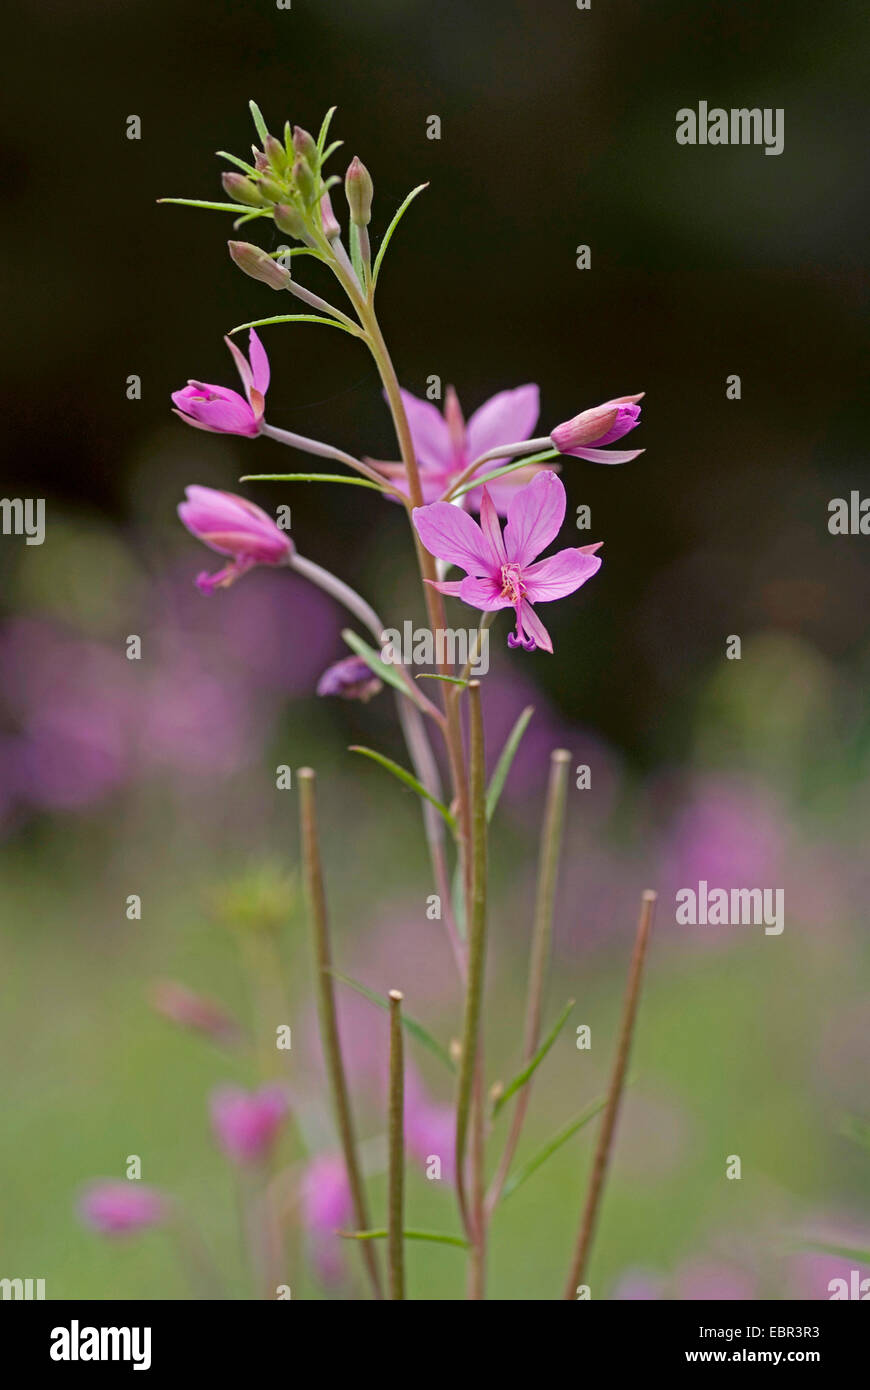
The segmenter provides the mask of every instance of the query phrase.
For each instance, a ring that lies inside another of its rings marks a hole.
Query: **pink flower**
[[[252,328],[249,339],[249,361],[234,342],[227,336],[225,341],[235,361],[245,392],[245,397],[230,389],[193,380],[184,389],[171,394],[177,414],[187,423],[203,430],[256,437],[260,430],[264,412],[264,400],[270,378],[270,370],[267,355],[256,332]]]
[[[335,1233],[351,1224],[353,1207],[344,1161],[340,1155],[326,1153],[317,1156],[307,1165],[301,1187],[304,1220],[309,1236],[312,1258],[320,1278],[324,1284],[336,1284],[342,1279],[345,1269],[341,1238]]]
[[[413,509],[413,520],[423,544],[431,554],[466,571],[463,581],[431,582],[440,590],[486,612],[513,606],[516,613],[516,634],[508,634],[508,645],[532,651],[537,647],[553,652],[550,636],[532,607],[534,602],[548,602],[572,593],[596,573],[602,562],[594,553],[602,543],[566,549],[535,563],[536,557],[556,537],[564,519],[566,503],[564,486],[553,472],[545,470],[515,496],[509,505],[504,536],[486,486],[482,490],[480,526],[466,513],[450,503],[440,502]]]
[[[357,656],[351,656],[340,660],[329,667],[321,676],[316,687],[317,694],[323,696],[337,696],[344,699],[355,699],[366,702],[382,689],[382,683],[363,659]]]
[[[256,1162],[266,1157],[273,1144],[287,1112],[287,1098],[279,1086],[269,1085],[252,1092],[233,1086],[222,1087],[213,1092],[210,1103],[212,1123],[219,1143],[228,1157],[235,1163],[244,1164]]]
[[[278,565],[285,563],[294,550],[291,540],[262,509],[242,497],[198,485],[186,487],[186,501],[179,505],[178,514],[182,522],[195,537],[220,554],[232,557],[232,563],[213,575],[201,573],[195,582],[202,592],[210,593],[219,587],[226,587],[257,564]]]
[[[167,1199],[155,1190],[136,1181],[114,1180],[99,1180],[90,1185],[80,1200],[78,1210],[83,1221],[103,1235],[122,1235],[131,1234],[163,1222],[168,1213]]]
[[[436,501],[477,457],[503,444],[520,442],[530,438],[539,415],[539,388],[532,383],[501,392],[489,399],[465,422],[457,396],[452,386],[447,389],[443,415],[433,403],[416,397],[406,391],[401,392],[420,470],[420,479],[425,503]],[[495,509],[503,515],[517,487],[529,481],[538,469],[534,464],[490,485]],[[398,482],[400,488],[407,490],[404,465],[379,463],[376,467]],[[462,496],[461,504],[479,511],[481,497],[479,488]],[[488,461],[477,470],[479,475],[488,474],[510,460],[506,457]]]
[[[636,395],[617,398],[583,412],[556,427],[550,435],[553,444],[561,453],[600,463],[618,464],[630,461],[638,456],[644,450],[613,450],[605,453],[602,447],[617,441],[639,424],[640,410],[639,402],[644,393]]]

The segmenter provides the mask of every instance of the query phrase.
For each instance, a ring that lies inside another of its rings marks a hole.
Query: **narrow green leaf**
[[[406,1014],[403,1009],[402,1014],[402,1023],[409,1035],[440,1059],[450,1070],[455,1072],[455,1065],[448,1052],[424,1026]],[[329,973],[336,979],[354,990],[385,1011],[389,1011],[389,1000],[356,980],[334,969],[330,969]]]
[[[377,284],[380,267],[390,241],[404,213],[418,194],[428,187],[428,183],[424,183],[412,190],[398,209],[385,233],[374,264],[372,279],[373,286]]]
[[[330,144],[330,146],[323,151],[321,158],[321,166],[344,144],[344,140],[336,140]]]
[[[226,151],[220,150],[215,153],[220,157],[226,159],[248,174],[257,176],[258,172],[255,167],[238,157]]]
[[[314,481],[345,484],[363,487],[382,492],[386,490],[375,483],[363,478],[341,475],[335,475],[313,472],[315,473],[243,475],[239,481],[268,481],[281,482]],[[408,690],[403,685],[403,690]]]
[[[450,493],[450,500],[454,500],[483,485],[500,479],[533,463],[538,463],[559,457],[558,451],[554,450],[528,456],[483,475],[475,477],[464,485]]]
[[[537,1171],[548,1158],[601,1111],[606,1106],[606,1097],[602,1097],[589,1105],[573,1120],[561,1130],[529,1160],[519,1168],[507,1179],[502,1194],[502,1202],[523,1183]]]
[[[264,146],[269,133],[265,122],[259,107],[253,100],[249,100],[249,107],[258,135]]]
[[[391,759],[375,751],[359,745],[351,745],[349,751],[356,752],[376,762],[390,772],[399,780],[436,808],[452,831],[456,831],[456,822],[448,807],[432,795],[419,781],[416,777]]]
[[[468,687],[469,682],[463,679],[435,673],[419,673],[414,679],[431,679],[453,684],[464,688]]]
[[[550,1032],[527,1065],[517,1074],[494,1103],[492,1110],[493,1119],[497,1116],[503,1107],[528,1081],[554,1044],[576,1001],[569,1000]]]
[[[163,203],[194,207],[211,210],[231,211],[238,216],[242,214],[246,217],[262,217],[270,214],[270,209],[259,209],[247,210],[244,205],[235,202],[225,203],[179,198],[164,197],[157,200],[158,203]]]
[[[383,661],[373,647],[372,647],[350,629],[342,630],[343,639],[351,649],[365,661],[373,672],[383,681],[399,691],[406,696],[413,699],[414,695],[397,671],[395,667]]]
[[[230,330],[231,335],[248,329],[288,322],[300,322],[317,323],[338,328],[354,336],[362,336],[360,332],[334,319],[318,315],[292,314],[271,317],[242,324]]]
[[[405,1229],[402,1236],[407,1240],[418,1240],[450,1245],[465,1249],[469,1249],[469,1242],[462,1237],[443,1233],[413,1229]],[[388,1233],[386,1228],[363,1231],[343,1231],[338,1233],[343,1239],[361,1240],[382,1239],[387,1237]]]
[[[327,136],[331,123],[333,117],[338,106],[332,106],[327,112],[322,122],[317,141],[317,150],[322,162]]]
[[[500,755],[488,787],[486,812],[488,822],[492,819],[496,809],[507,777],[515,755],[526,728],[534,712],[534,707],[528,705],[521,713],[514,725],[507,739]]]

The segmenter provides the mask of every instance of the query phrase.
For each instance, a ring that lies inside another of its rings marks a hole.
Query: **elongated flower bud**
[[[367,226],[370,221],[373,192],[373,184],[370,174],[356,155],[347,169],[345,181],[345,189],[352,222],[359,227]]]
[[[307,160],[298,156],[293,167],[293,180],[306,203],[311,203],[315,197],[316,183],[312,169]]]
[[[256,245],[231,240],[228,245],[230,255],[235,264],[245,273],[254,279],[262,282],[277,290],[287,289],[292,281],[290,272]]]
[[[309,132],[303,128],[296,125],[293,129],[292,143],[295,155],[306,159],[311,167],[316,167],[317,159],[317,148],[315,140]]]
[[[306,225],[304,219],[297,209],[287,204],[280,203],[275,206],[273,213],[274,221],[280,230],[300,240],[305,239]]]
[[[243,174],[236,172],[224,172],[221,176],[222,185],[226,194],[235,201],[249,206],[260,207],[264,205],[265,200],[257,184]]]
[[[341,235],[341,228],[335,216],[328,193],[324,193],[321,199],[320,204],[322,227],[325,237],[331,241]]]
[[[270,134],[264,143],[264,152],[272,169],[281,177],[286,171],[287,165],[287,154],[282,142]]]

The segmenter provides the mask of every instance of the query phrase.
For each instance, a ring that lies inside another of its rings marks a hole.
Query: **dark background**
[[[431,372],[456,385],[468,414],[492,392],[532,379],[542,383],[542,429],[612,395],[645,390],[641,460],[614,470],[574,461],[565,468],[570,507],[587,502],[607,559],[594,601],[550,610],[561,666],[534,657],[535,675],[565,708],[591,660],[598,673],[583,689],[584,717],[643,760],[681,754],[681,690],[703,664],[723,653],[725,637],[771,627],[801,634],[832,657],[852,661],[864,627],[868,540],[828,536],[826,503],[866,479],[859,416],[859,377],[865,340],[862,192],[865,7],[858,3],[699,3],[549,3],[298,0],[285,12],[267,0],[18,5],[6,57],[3,192],[8,282],[1,418],[15,433],[4,467],[4,492],[115,518],[158,567],[154,531],[183,548],[172,513],[185,482],[230,484],[251,467],[247,444],[188,437],[168,413],[168,394],[189,376],[232,382],[221,334],[241,320],[277,311],[269,291],[241,277],[226,257],[229,216],[155,205],[161,194],[222,199],[215,148],[246,154],[253,134],[245,103],[254,96],[275,129],[287,118],[316,130],[327,106],[339,104],[332,133],[347,140],[331,168],[358,152],[375,177],[374,244],[409,187],[432,181],[396,235],[380,285],[380,314],[403,384],[420,395]],[[394,453],[373,367],[352,341],[303,325],[265,331],[273,366],[269,420],[376,457]],[[407,552],[402,519],[354,489],[295,493],[294,528],[310,554],[346,573],[351,549],[377,592],[385,526],[394,528],[396,565]],[[766,157],[761,147],[681,148],[674,139],[676,109],[698,103],[785,108],[785,153]],[[125,400],[126,376],[142,375],[143,401]],[[285,463],[259,443],[255,472]],[[725,400],[727,374],[742,376],[742,401]],[[592,270],[574,268],[579,243],[592,246]],[[142,140],[125,139],[127,115],[142,117]],[[442,117],[442,140],[426,139],[428,115]]]

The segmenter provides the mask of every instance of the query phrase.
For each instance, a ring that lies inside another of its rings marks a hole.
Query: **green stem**
[[[405,1296],[404,1262],[404,1069],[401,1006],[403,997],[400,991],[392,989],[389,993],[390,1007],[390,1041],[388,1139],[389,1161],[388,1184],[388,1261],[391,1300],[403,1300]]]
[[[362,1230],[370,1226],[367,1200],[357,1154],[355,1132],[339,1036],[332,973],[332,959],[316,816],[315,773],[310,767],[298,770],[303,861],[309,918],[314,953],[320,1033],[330,1086],[335,1119],[344,1157],[356,1225]],[[383,1296],[378,1265],[371,1247],[363,1244],[362,1253],[374,1297],[379,1300]]]
[[[657,894],[651,890],[643,892],[641,911],[627,983],[618,1045],[585,1203],[572,1262],[563,1297],[571,1302],[576,1298],[578,1286],[582,1284],[596,1224],[625,1077],[639,1000],[644,962]]]
[[[551,754],[545,814],[541,833],[524,1036],[523,1062],[528,1063],[534,1056],[539,1043],[541,1014],[550,954],[555,890],[563,836],[565,806],[570,754],[567,750],[559,749]],[[496,1176],[487,1199],[490,1214],[497,1204],[516,1152],[530,1100],[531,1078],[519,1092],[509,1134]]]
[[[468,920],[468,971],[461,1060],[457,1088],[455,1161],[458,1199],[465,1227],[479,1260],[484,1240],[484,1230],[476,1226],[466,1195],[464,1168],[471,1108],[478,1062],[486,944],[487,844],[485,755],[479,680],[468,685],[470,708],[470,757],[472,826],[471,853],[472,887]]]

